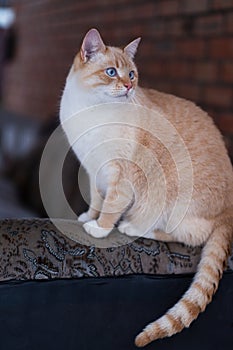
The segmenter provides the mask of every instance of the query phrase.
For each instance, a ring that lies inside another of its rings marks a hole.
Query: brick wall
[[[9,2],[14,6],[17,12],[17,20],[18,48],[14,62],[8,65],[5,76],[5,83],[4,102],[7,108],[42,119],[46,119],[58,112],[59,100],[67,71],[86,31],[92,27],[96,27],[100,30],[105,41],[114,45],[124,45],[130,40],[138,36],[143,38],[137,57],[137,62],[140,72],[141,85],[148,86],[194,100],[198,104],[207,110],[213,117],[224,134],[230,139],[233,134],[233,94],[232,90],[233,70],[233,0],[101,0],[97,1],[89,0],[82,1],[72,0],[13,0]]]

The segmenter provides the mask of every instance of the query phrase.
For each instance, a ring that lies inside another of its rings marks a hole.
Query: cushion
[[[92,243],[96,241],[98,246],[99,240],[94,239],[90,241],[90,245],[86,246],[72,240],[60,232],[58,228],[48,219],[6,219],[0,221],[0,230],[1,234],[0,247],[1,264],[0,267],[0,280],[17,279],[15,280],[36,279],[70,278],[106,276],[115,276],[133,274],[172,274],[191,273],[195,272],[201,253],[201,247],[191,248],[179,243],[166,243],[148,239],[138,238],[125,245],[121,245],[114,247],[99,248]],[[77,223],[77,227],[81,236],[84,240],[88,236],[84,231],[81,224]]]

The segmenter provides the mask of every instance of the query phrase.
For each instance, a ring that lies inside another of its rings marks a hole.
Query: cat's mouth
[[[132,96],[133,90],[134,89],[129,89],[131,90],[127,90],[117,94],[118,95],[115,95],[116,98],[120,98],[125,97],[126,99]]]
[[[134,93],[134,89],[129,89],[131,90],[113,90],[112,92],[106,91],[105,94],[106,95],[109,97],[116,99],[124,98],[127,99],[131,97]]]

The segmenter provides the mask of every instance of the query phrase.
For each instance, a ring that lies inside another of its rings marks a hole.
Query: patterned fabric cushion
[[[127,244],[108,248],[100,248],[94,244],[90,245],[84,245],[72,240],[60,232],[58,228],[48,219],[5,219],[0,221],[0,281],[14,280],[39,279],[71,278],[107,276],[115,276],[133,274],[172,274],[191,273],[195,272],[200,258],[201,251],[201,247],[192,248],[176,243],[167,243],[141,238],[134,240]],[[81,225],[78,225],[79,233],[85,240],[86,234],[83,230]],[[229,268],[233,269],[233,256],[229,260]]]

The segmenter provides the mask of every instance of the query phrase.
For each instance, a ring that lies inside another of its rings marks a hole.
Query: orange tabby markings
[[[199,305],[194,303],[186,298],[182,298],[184,299],[181,299],[181,305],[182,303],[188,313],[190,314],[190,322],[198,316],[198,315],[201,311],[201,309]]]
[[[210,265],[204,265],[203,268],[203,272],[211,281],[218,280],[219,276],[219,273]]]

